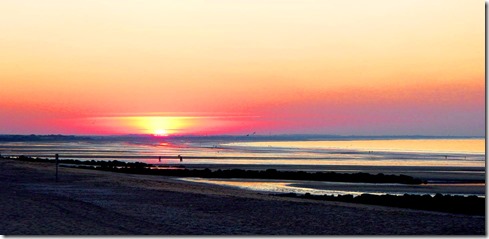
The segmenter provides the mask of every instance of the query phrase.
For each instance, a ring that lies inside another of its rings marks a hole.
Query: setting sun
[[[154,136],[168,136],[168,132],[166,130],[162,129],[158,129],[154,131]]]
[[[142,133],[146,133],[153,134],[156,136],[167,136],[170,134],[180,133],[181,131],[186,129],[191,126],[191,119],[187,119],[186,117],[166,116],[143,116],[139,117],[138,116],[134,117],[122,117],[121,119],[129,123],[129,127],[141,132]]]

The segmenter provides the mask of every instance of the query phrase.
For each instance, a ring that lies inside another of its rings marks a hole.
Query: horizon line
[[[305,133],[301,134],[300,133],[292,134],[249,134],[186,134],[162,136],[156,136],[152,134],[58,134],[54,133],[50,134],[6,134],[0,133],[0,136],[61,136],[84,137],[147,137],[168,138],[191,137],[364,137],[362,138],[369,137],[377,138],[382,137],[417,137],[422,138],[422,137],[445,138],[486,138],[486,135],[421,135],[406,135],[408,134],[400,135],[358,135],[352,134],[348,135],[334,134],[309,134]]]

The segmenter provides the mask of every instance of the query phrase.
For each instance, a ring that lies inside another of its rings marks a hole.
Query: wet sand
[[[376,166],[354,165],[283,165],[277,164],[275,165],[259,164],[182,164],[188,169],[203,169],[208,168],[213,170],[222,169],[232,169],[255,170],[275,169],[285,171],[305,171],[309,172],[322,171],[332,171],[340,173],[352,173],[361,172],[373,174],[378,174],[378,173],[398,175],[401,174],[407,175],[432,182],[456,182],[485,181],[485,167],[470,167],[436,166]],[[174,165],[181,165],[179,164],[171,164]]]
[[[2,159],[0,163],[0,222],[0,234],[7,235],[359,235],[441,235],[446,234],[485,235],[485,217],[460,215],[394,208],[334,202],[324,202],[301,199],[275,197],[254,192],[219,186],[180,181],[170,177],[134,175],[70,168],[60,168],[59,182],[55,183],[54,164],[44,163],[31,163]]]

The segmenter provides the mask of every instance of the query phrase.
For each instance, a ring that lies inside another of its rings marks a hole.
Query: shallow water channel
[[[344,195],[348,194],[353,195],[360,195],[365,193],[379,195],[389,194],[394,195],[413,194],[422,195],[427,194],[434,195],[437,193],[455,195],[475,195],[481,197],[485,197],[485,184],[458,184],[452,183],[436,184],[411,185],[390,183],[388,184],[384,183],[380,184],[376,183],[357,183],[335,182],[304,181],[302,180],[275,180],[253,179],[216,179],[194,178],[180,178],[180,180],[192,182],[204,183],[232,187],[255,191],[265,193],[290,193],[303,194],[308,193],[316,195]]]

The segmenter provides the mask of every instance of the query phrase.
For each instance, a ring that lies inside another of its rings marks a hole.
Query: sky
[[[485,2],[480,0],[261,0],[44,0],[1,0],[0,5],[0,134],[158,134],[162,135],[259,134],[418,135],[457,136],[485,136]]]

